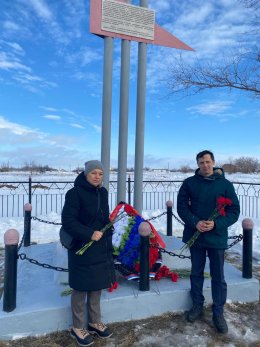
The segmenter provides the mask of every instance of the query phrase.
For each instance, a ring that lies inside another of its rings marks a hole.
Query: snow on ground
[[[59,226],[56,225],[43,223],[38,221],[32,220],[31,227],[31,241],[37,243],[46,243],[56,241],[59,239]],[[4,246],[3,238],[4,234],[7,230],[12,228],[16,229],[22,238],[24,226],[24,221],[22,217],[17,218],[0,218],[0,247]],[[57,181],[57,179],[61,181],[73,181],[78,174],[71,172],[63,172],[59,171],[43,174],[32,174],[32,180],[45,181]],[[154,172],[144,172],[144,180],[182,180],[191,175],[193,173],[185,174],[178,172],[161,172],[158,171]],[[260,264],[260,219],[253,219],[254,224],[253,239],[253,256]],[[239,174],[225,175],[231,182],[239,182],[260,183],[260,174]],[[15,173],[0,173],[0,182],[4,181],[6,182],[28,180],[29,174],[27,173],[13,172]],[[155,228],[159,231],[166,234],[166,215],[152,221]],[[229,232],[230,236],[238,235],[242,233],[242,223],[243,217],[241,217],[237,223],[230,227]],[[38,218],[51,222],[60,223],[61,219],[59,215],[53,212],[46,215],[38,216]],[[182,236],[183,226],[173,217],[173,236],[180,237]],[[164,211],[160,210],[155,210],[153,211],[144,211],[142,216],[146,219],[160,215]],[[116,180],[117,176],[115,173],[111,173],[110,178],[112,180]],[[240,244],[241,245],[235,248],[240,253],[242,252],[241,243]],[[176,210],[173,210],[174,215],[178,216]]]
[[[167,315],[157,318],[153,318],[140,322],[125,322],[113,325],[114,333],[112,338],[105,342],[105,346],[110,347],[120,346],[131,347],[137,347],[195,346],[224,346],[228,347],[243,346],[257,346],[260,340],[259,321],[259,305],[255,304],[241,305],[233,303],[229,303],[225,310],[225,315],[227,319],[229,327],[229,333],[224,336],[216,333],[212,324],[210,308],[207,308],[204,318],[200,321],[190,324],[185,321],[184,315]],[[31,241],[38,243],[47,243],[59,240],[59,226],[39,222],[32,219]],[[67,332],[55,334],[50,338],[46,337],[36,339],[26,342],[22,340],[12,341],[12,346],[22,347],[41,346],[45,345],[61,347],[70,346],[72,341],[69,337]],[[0,247],[3,247],[3,236],[6,230],[13,228],[18,230],[21,238],[22,237],[24,226],[24,222],[23,218],[0,218]],[[254,263],[260,264],[260,220],[255,218],[254,222],[253,241],[253,249]],[[144,179],[159,180],[182,180],[189,175],[177,173],[156,172],[151,176],[145,175]],[[47,181],[53,180],[72,181],[76,176],[76,174],[60,173],[57,175],[37,175],[37,178],[33,176],[32,180]],[[234,182],[241,182],[260,183],[260,175],[241,175],[237,174],[227,178]],[[151,221],[157,230],[166,233],[166,215]],[[28,175],[21,176],[21,174],[6,176],[0,175],[0,181],[19,181],[23,179],[28,180]],[[242,217],[238,222],[231,226],[229,232],[230,236],[242,234]],[[52,212],[47,215],[37,216],[46,221],[60,223],[60,215]],[[173,235],[177,237],[181,237],[183,228],[182,224],[173,218]],[[144,211],[142,216],[146,219],[160,215],[164,211],[160,210]],[[242,251],[242,243],[240,242],[232,249],[241,255]],[[104,346],[104,342],[96,340],[94,345],[98,347]],[[0,347],[6,347],[10,345],[0,341]],[[176,210],[172,212],[177,216]]]

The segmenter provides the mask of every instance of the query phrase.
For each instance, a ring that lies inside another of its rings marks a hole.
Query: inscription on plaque
[[[131,36],[138,37],[150,40],[154,40],[154,31],[155,15],[155,11],[142,7],[140,7],[120,2],[113,0],[102,0],[102,12],[101,29],[103,30],[117,33]]]

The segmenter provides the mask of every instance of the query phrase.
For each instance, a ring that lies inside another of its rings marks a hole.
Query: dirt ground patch
[[[93,346],[100,347],[147,347],[192,346],[209,347],[222,346],[229,347],[233,346],[242,347],[248,346],[253,347],[260,347],[260,330],[259,326],[260,308],[260,303],[255,304],[237,304],[227,305],[225,314],[229,325],[229,333],[225,335],[219,334],[215,331],[211,321],[211,311],[209,307],[205,310],[204,318],[192,324],[186,322],[184,315],[168,314],[143,320],[112,324],[110,325],[114,332],[113,336],[107,341],[96,339]],[[68,330],[63,332],[54,333],[38,338],[28,338],[11,341],[0,341],[0,347],[73,347],[77,346],[76,342],[70,338]]]

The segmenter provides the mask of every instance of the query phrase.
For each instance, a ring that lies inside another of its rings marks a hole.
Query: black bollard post
[[[170,200],[166,202],[167,210],[167,236],[172,236],[172,212],[173,202]]]
[[[19,233],[14,229],[10,229],[5,232],[4,236],[5,250],[5,260],[4,281],[3,304],[3,311],[8,312],[13,311],[16,307],[16,302],[17,280],[17,264],[18,254]]]
[[[243,235],[243,245],[242,266],[242,277],[248,279],[252,278],[252,244],[253,246],[252,237],[252,233],[254,225],[253,221],[247,218],[242,221]]]
[[[26,247],[30,246],[31,242],[31,216],[32,206],[30,203],[26,203],[24,206],[24,239],[23,243],[25,247]]]
[[[142,222],[139,226],[138,231],[140,235],[141,239],[140,250],[140,273],[139,290],[142,291],[150,291],[149,274],[150,265],[149,254],[150,246],[149,237],[151,230],[150,224],[146,222]]]

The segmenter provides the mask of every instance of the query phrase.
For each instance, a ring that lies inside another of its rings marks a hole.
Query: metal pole
[[[31,217],[32,205],[29,203],[28,203],[24,205],[24,238],[23,243],[25,247],[26,247],[30,246],[31,242]]]
[[[131,205],[131,179],[129,175],[128,178],[128,204]]]
[[[146,68],[147,46],[145,43],[140,42],[138,45],[138,70],[137,93],[136,122],[136,128],[135,151],[135,168],[134,191],[134,206],[139,213],[142,214],[143,204],[142,188],[143,184],[143,174],[144,152],[144,136],[145,114],[146,85]],[[144,7],[148,7],[148,0],[140,0],[140,6]]]
[[[32,180],[30,176],[29,178],[29,185],[28,200],[31,205],[32,197]]]
[[[120,101],[119,124],[119,133],[118,156],[118,169],[117,200],[118,204],[121,201],[125,201],[126,197],[126,182],[127,160],[127,152],[128,130],[128,121],[129,99],[129,87],[130,65],[130,41],[126,40],[121,40],[121,70],[120,93]]]
[[[10,229],[5,232],[4,236],[5,250],[5,260],[4,281],[3,304],[3,311],[8,312],[13,311],[16,307],[17,280],[17,265],[18,253],[19,233],[14,229]]]
[[[111,117],[112,95],[112,79],[113,57],[113,38],[109,37],[104,37],[104,57],[103,80],[103,89],[102,112],[102,131],[101,154],[101,161],[104,167],[103,184],[105,188],[109,189],[109,183],[110,161],[110,157],[111,135]]]
[[[247,218],[242,221],[243,235],[243,250],[242,257],[243,261],[242,268],[242,277],[248,279],[252,278],[252,244],[253,246],[252,237],[252,233],[254,225],[253,221]]]
[[[166,202],[167,210],[167,236],[172,236],[172,212],[173,202],[170,200]]]

